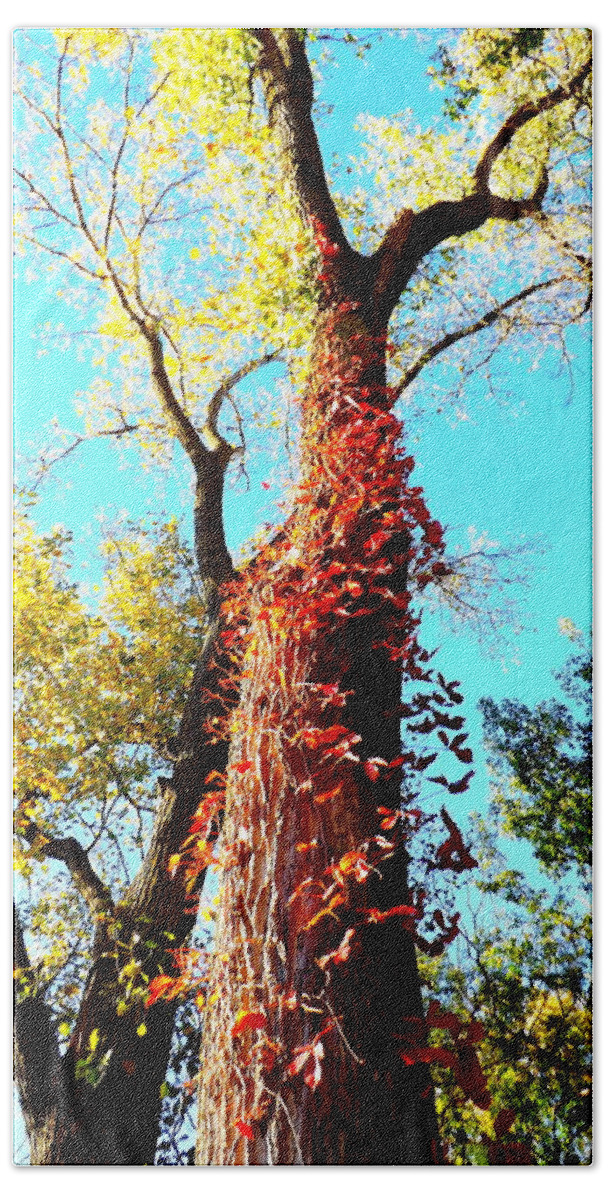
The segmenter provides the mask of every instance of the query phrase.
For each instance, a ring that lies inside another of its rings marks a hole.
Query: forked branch
[[[36,847],[44,857],[62,862],[68,867],[75,887],[87,904],[93,916],[99,917],[113,913],[114,906],[110,890],[102,881],[92,867],[87,854],[76,838],[46,837],[34,821],[28,819],[21,821],[17,817],[17,830],[31,846]]]
[[[590,57],[568,83],[561,85],[546,93],[538,100],[525,103],[511,113],[487,147],[478,164],[474,175],[478,191],[489,190],[491,172],[499,156],[510,144],[515,134],[530,121],[576,95],[591,71],[592,61]]]
[[[515,221],[540,213],[549,182],[546,166],[541,165],[532,193],[527,197],[519,200],[498,196],[490,190],[490,179],[492,170],[501,153],[509,146],[515,134],[533,119],[578,95],[592,69],[590,57],[568,83],[554,89],[537,100],[520,106],[504,122],[483,153],[474,172],[475,192],[457,201],[436,202],[416,214],[406,209],[396,218],[373,256],[376,272],[375,296],[377,305],[390,314],[420,261],[436,246],[448,238],[462,236],[479,228],[489,219]]]

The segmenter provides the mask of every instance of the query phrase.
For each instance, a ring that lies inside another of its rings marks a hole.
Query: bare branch
[[[83,207],[77,187],[71,158],[62,122],[62,82],[64,65],[71,39],[71,34],[65,40],[64,49],[59,59],[57,75],[56,102],[56,107],[54,131],[61,145],[66,169],[66,173],[72,199],[77,215],[80,228],[97,255],[99,255],[99,249],[92,235],[85,217]]]
[[[107,256],[111,233],[112,221],[116,205],[118,182],[118,172],[120,164],[127,142],[130,128],[129,105],[129,98],[130,84],[135,46],[134,40],[129,37],[129,58],[125,75],[124,102],[124,131],[118,150],[111,169],[111,195],[106,222],[104,237],[104,250]]]
[[[101,271],[97,272],[87,267],[69,254],[56,248],[49,246],[28,234],[22,234],[23,240],[32,244],[52,255],[67,260],[75,269],[84,274],[89,278],[102,282],[108,279],[108,276]]]
[[[530,296],[548,288],[554,287],[568,279],[568,275],[564,274],[558,277],[531,285],[527,287],[487,312],[476,321],[446,335],[424,351],[412,366],[407,369],[394,389],[395,397],[399,396],[414,380],[426,365],[457,342],[484,330],[497,322],[504,313]]]
[[[66,223],[75,230],[79,229],[78,224],[73,220],[54,206],[45,194],[35,187],[28,175],[27,175],[15,167],[15,174],[22,180],[33,195],[42,202],[46,211],[52,214],[58,220]]]
[[[129,423],[123,418],[123,424],[116,429],[102,430],[97,430],[87,434],[77,435],[69,445],[55,455],[47,459],[43,457],[40,469],[34,483],[34,487],[38,486],[44,476],[59,462],[66,458],[84,444],[94,439],[102,437],[113,437],[120,438],[127,434],[134,432],[138,429],[138,425]]]
[[[163,77],[157,86],[142,104],[135,115],[139,118],[145,110],[155,99],[165,85],[172,73],[169,69]]]
[[[157,199],[148,213],[144,213],[144,217],[138,230],[138,238],[144,232],[148,224],[155,223],[153,219],[155,214],[158,210],[166,197],[171,191],[195,178],[202,171],[198,170],[191,170],[178,179],[171,182],[162,190]],[[206,211],[205,207],[196,211]],[[144,211],[142,206],[142,213]]]
[[[217,423],[223,402],[228,398],[232,389],[247,376],[260,368],[280,358],[281,350],[276,350],[251,360],[235,371],[218,387],[209,401],[203,435],[210,449],[215,449],[221,440],[217,428]]]

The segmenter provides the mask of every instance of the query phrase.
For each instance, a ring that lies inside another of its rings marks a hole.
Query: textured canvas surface
[[[15,732],[15,1162],[24,1165],[583,1165],[591,1162],[590,955],[591,723],[591,34],[585,29],[39,29],[15,32]]]

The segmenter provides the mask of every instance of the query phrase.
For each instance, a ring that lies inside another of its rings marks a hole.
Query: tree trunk
[[[302,472],[292,518],[250,575],[246,606],[248,628],[241,695],[228,769],[223,844],[224,875],[201,1061],[196,1161],[201,1164],[437,1163],[439,1147],[429,1073],[424,1065],[406,1066],[399,1053],[423,1017],[413,939],[405,843],[399,833],[383,836],[378,807],[398,813],[401,787],[399,760],[402,668],[412,636],[406,593],[409,537],[404,511],[404,465],[398,449],[399,428],[389,409],[384,363],[386,327],[374,323],[365,308],[342,294],[320,314],[310,383],[303,401]]]

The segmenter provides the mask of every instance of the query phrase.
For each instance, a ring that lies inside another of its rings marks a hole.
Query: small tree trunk
[[[399,709],[403,660],[394,647],[412,634],[405,606],[409,539],[403,516],[403,470],[396,443],[397,425],[389,411],[384,370],[385,330],[365,325],[352,302],[332,305],[321,317],[310,385],[303,402],[302,474],[295,508],[286,530],[256,565],[247,598],[248,639],[227,783],[223,846],[225,866],[201,1062],[196,1162],[203,1164],[433,1163],[438,1160],[438,1139],[429,1074],[424,1066],[406,1067],[400,1056],[412,1021],[421,1023],[422,1009],[413,940],[403,913],[385,919],[388,909],[410,907],[406,851],[400,836],[382,835],[378,809],[399,810],[401,770],[369,764],[370,757],[392,764],[401,752]]]

